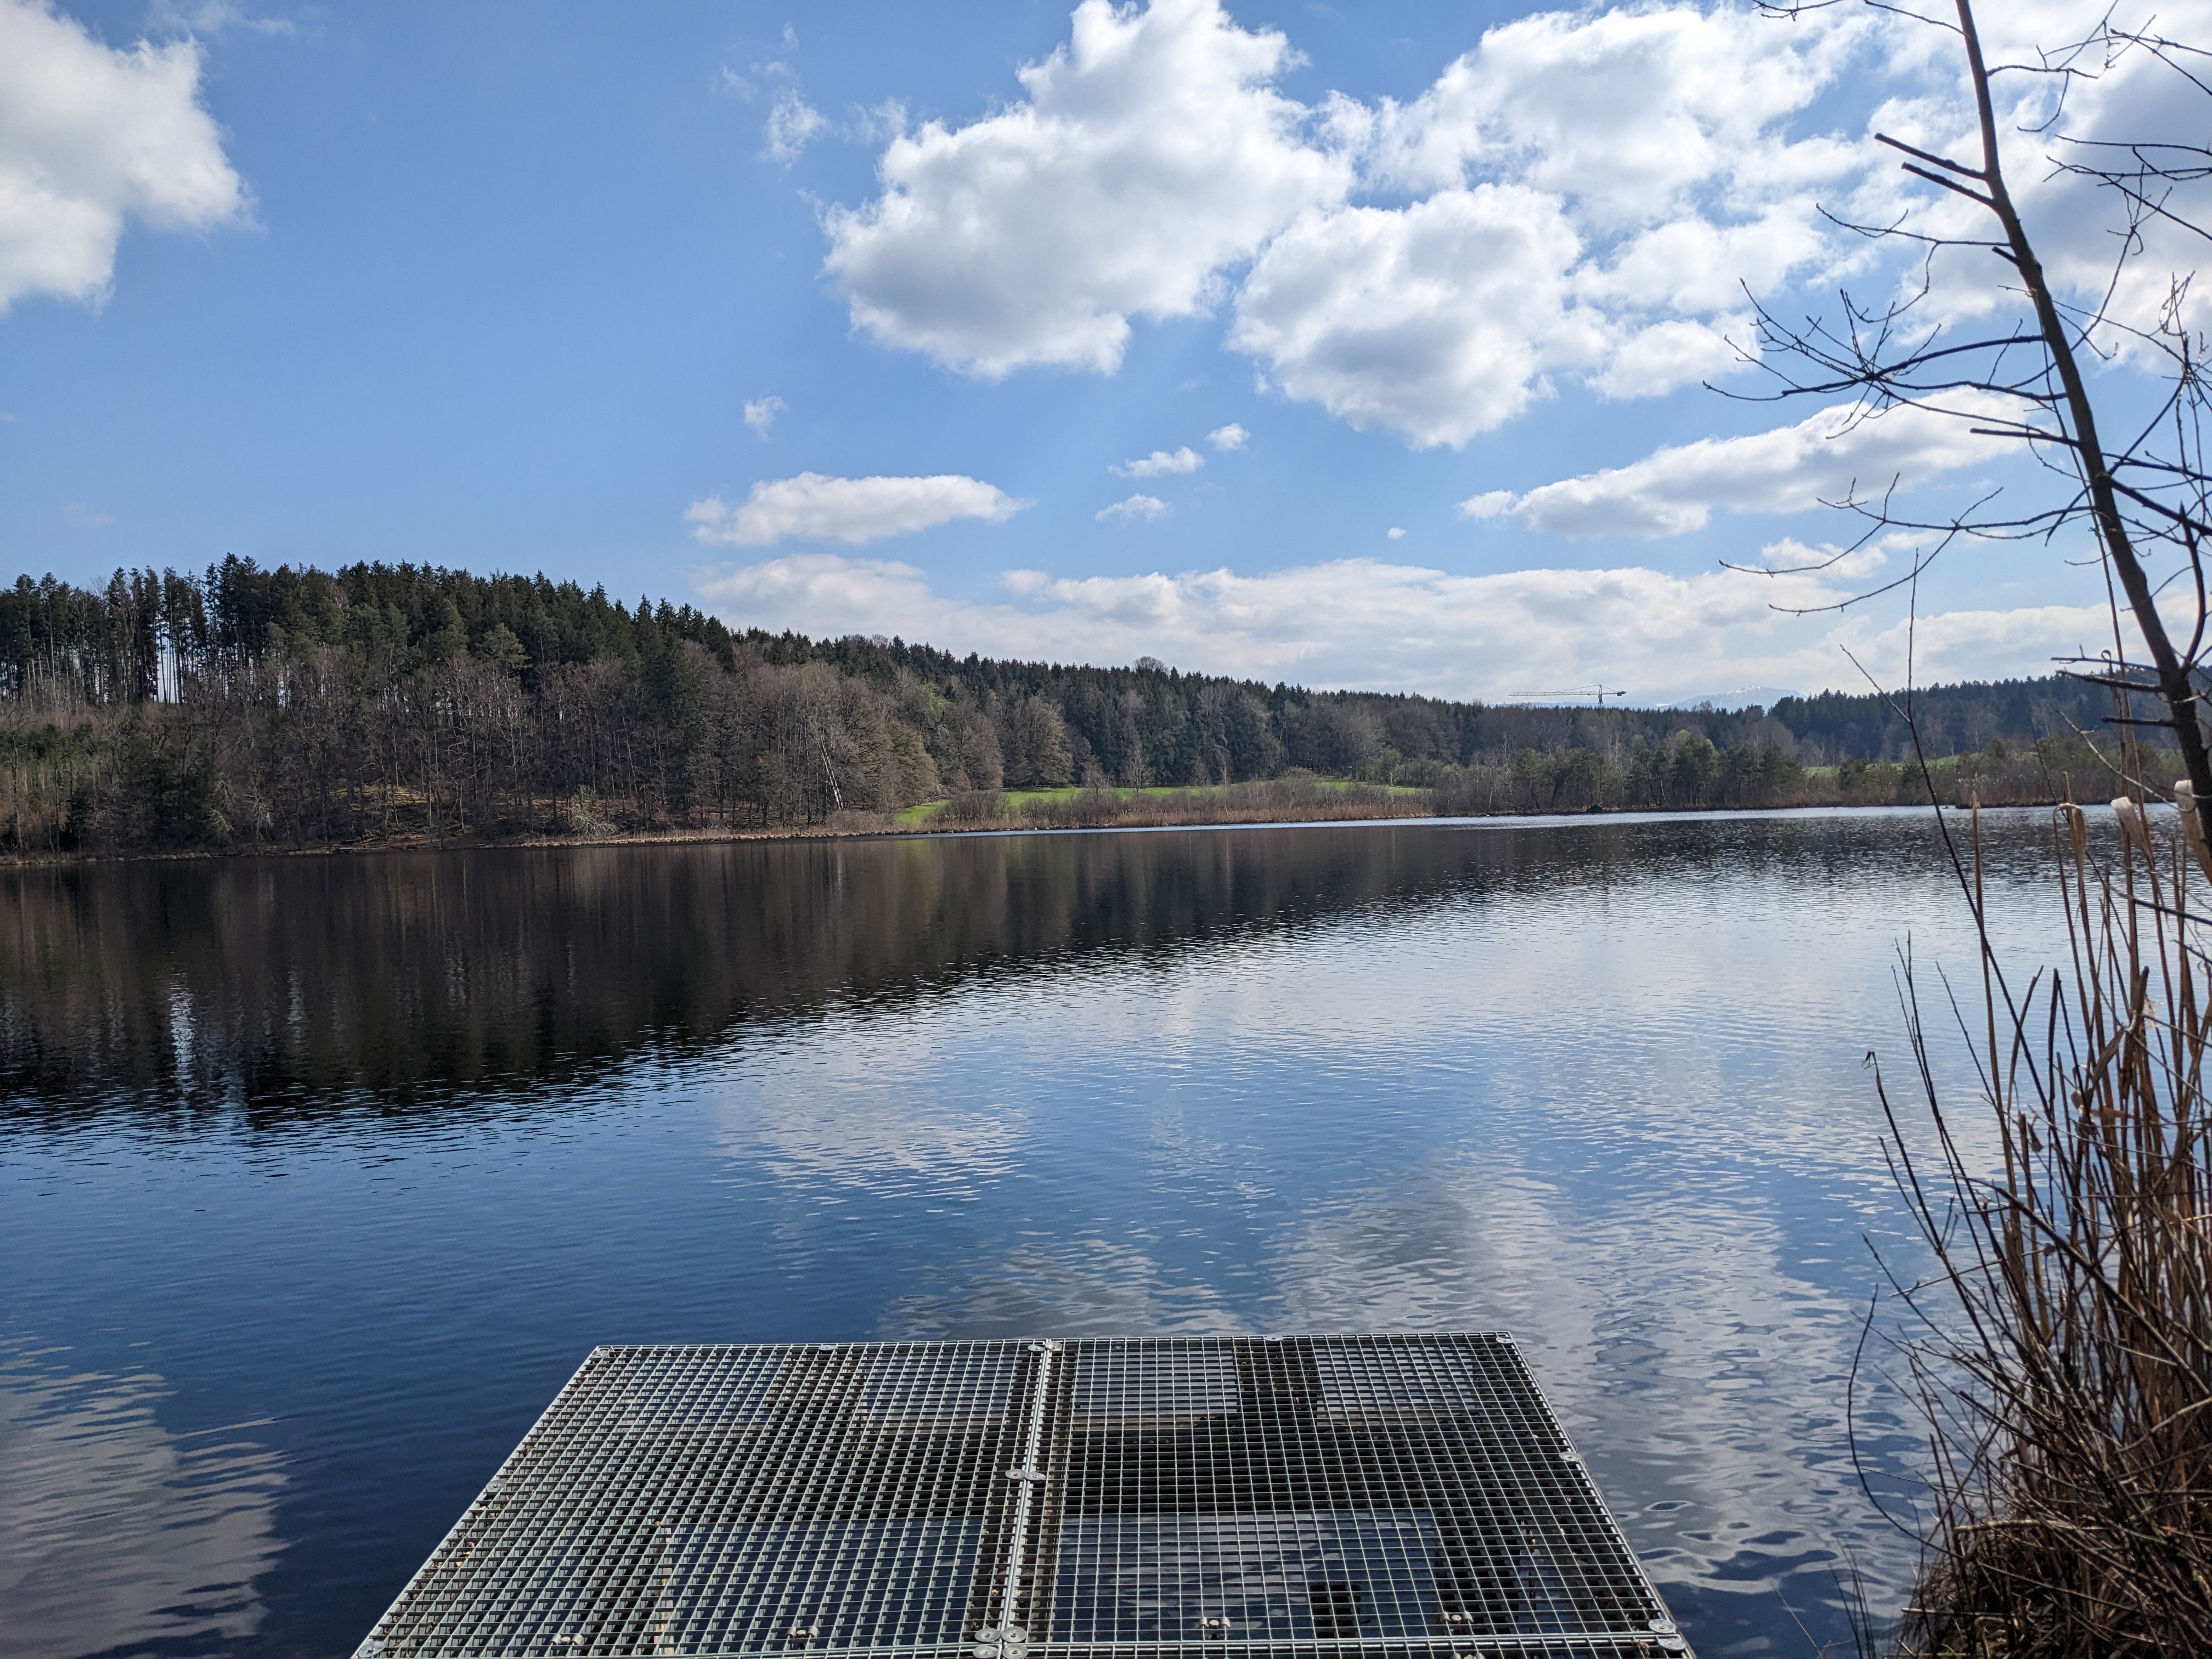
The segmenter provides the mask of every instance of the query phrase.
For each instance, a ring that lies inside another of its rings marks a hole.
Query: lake
[[[0,1655],[348,1653],[588,1349],[597,1343],[1510,1328],[1699,1651],[1804,1654],[1844,1634],[1834,1577],[1853,1563],[1883,1611],[1901,1600],[1912,1555],[1863,1492],[1846,1436],[1845,1390],[1876,1270],[1867,1239],[1911,1261],[1864,1054],[1905,1060],[1893,977],[1899,945],[1972,976],[1968,921],[1928,813],[1838,812],[436,853],[92,865],[0,875]],[[1992,915],[2009,945],[2048,955],[2062,935],[2040,864],[2047,812],[1987,815]],[[1858,1425],[1877,1489],[1895,1492],[1910,1428],[1876,1389]]]

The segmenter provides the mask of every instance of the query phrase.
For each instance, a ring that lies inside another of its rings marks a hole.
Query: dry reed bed
[[[1884,1088],[1893,1167],[1936,1264],[1914,1283],[1892,1279],[1910,1312],[1900,1341],[1907,1379],[1923,1413],[1931,1459],[1923,1578],[1898,1634],[1900,1652],[2010,1658],[2212,1654],[2212,1143],[2203,1072],[2212,1004],[2201,877],[2212,877],[2201,835],[2155,838],[2138,810],[2122,807],[2117,856],[2094,854],[2082,812],[2069,805],[2056,813],[2055,886],[2068,920],[2071,960],[2014,987],[1983,929],[1979,1002],[1944,995],[1975,1048],[1988,1123],[1969,1124],[1941,1100],[1907,957],[1904,985],[1919,1102],[1933,1125],[1933,1144]],[[1958,862],[1978,925],[1984,921],[1976,839]],[[1996,1168],[1988,1168],[1982,1131],[1996,1129]]]

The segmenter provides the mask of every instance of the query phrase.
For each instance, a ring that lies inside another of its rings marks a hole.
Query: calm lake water
[[[1629,1534],[1703,1653],[1805,1653],[1844,1634],[1832,1575],[1848,1557],[1893,1608],[1911,1559],[1862,1492],[1845,1437],[1845,1384],[1875,1272],[1865,1238],[1905,1251],[1865,1052],[1901,1060],[1895,949],[1972,973],[1964,911],[1925,812],[1368,826],[125,864],[0,877],[0,1655],[347,1653],[594,1343],[1510,1328],[1517,1334]],[[2025,951],[2050,953],[2059,922],[2039,875],[2046,813],[1985,818],[2000,930]],[[1881,1484],[1910,1443],[1878,1396],[1859,1428]]]

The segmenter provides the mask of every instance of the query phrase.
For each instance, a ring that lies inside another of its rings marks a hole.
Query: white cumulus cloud
[[[1879,129],[1972,160],[1972,121],[1951,37],[1887,8],[1814,6],[1784,21],[1745,0],[1669,0],[1537,11],[1489,28],[1413,98],[1291,100],[1274,83],[1294,58],[1284,35],[1240,27],[1215,0],[1083,1],[1066,46],[1018,73],[1027,97],[967,125],[930,125],[888,143],[874,200],[826,213],[827,270],[870,337],[989,377],[1035,363],[1114,371],[1136,319],[1185,317],[1231,302],[1227,343],[1257,360],[1256,385],[1425,447],[1462,445],[1569,386],[1612,399],[1654,396],[1741,371],[1757,348],[1747,293],[1786,303],[1847,283],[1876,301],[1899,280],[1898,246],[1868,242],[1825,216],[1985,239],[1990,228],[1972,205],[1905,179],[1871,137]],[[2013,184],[2063,287],[2094,303],[2112,276],[2112,200],[2050,166],[2069,135],[2106,143],[2192,131],[2203,94],[2188,78],[2139,52],[2077,64],[2057,109],[2057,80],[2007,76],[1999,119]],[[1993,58],[2024,63],[2088,31],[2097,19],[2069,0],[2016,0],[1982,20]],[[2200,239],[2154,220],[2113,296],[2138,327],[2197,264]],[[1940,287],[1919,314],[1934,323],[2015,304],[1977,247],[1939,258]],[[2163,32],[2189,40],[2212,30],[2209,0],[2174,0],[2155,15]],[[2212,217],[2212,178],[2179,182],[2172,204],[2200,223]],[[2212,325],[2212,284],[2184,284],[2189,319]],[[2122,25],[2151,16],[2150,0],[2123,0]]]
[[[964,127],[933,124],[887,146],[875,200],[827,214],[828,271],[874,338],[988,376],[1038,362],[1113,371],[1136,318],[1185,317],[1233,296],[1231,345],[1262,361],[1273,387],[1423,446],[1466,443],[1573,379],[1610,398],[1655,395],[1736,367],[1748,335],[1742,289],[1846,269],[1865,249],[1821,219],[1820,205],[1849,204],[1882,167],[1863,131],[1799,131],[1849,72],[1873,62],[1888,23],[1850,8],[1781,23],[1744,5],[1676,3],[1537,14],[1492,28],[1411,101],[1330,97],[1310,110],[1271,86],[1289,59],[1284,36],[1240,29],[1214,0],[1158,0],[1143,8],[1084,0],[1066,46],[1020,72],[1028,99]]]
[[[112,50],[43,0],[0,0],[0,315],[15,300],[36,292],[97,305],[109,291],[118,246],[129,220],[166,229],[206,229],[243,221],[249,212],[246,188],[224,153],[220,129],[200,103],[201,52],[191,40]]]
[[[2051,163],[2091,161],[2124,151],[2129,144],[2202,130],[2205,94],[2185,54],[2212,38],[2212,6],[2204,0],[2118,0],[2110,12],[2114,26],[2188,43],[2168,64],[2142,50],[2075,58],[2067,78],[2001,74],[1993,84],[1997,131],[2009,189],[2055,285],[2092,307],[2103,307],[2131,329],[2153,329],[2179,283],[2183,322],[2199,329],[2212,322],[2212,291],[2189,278],[2203,268],[2204,241],[2193,228],[2212,221],[2212,176],[2179,177],[2156,189],[2162,213],[2135,226],[2129,259],[2115,269],[2124,218],[2114,194]],[[1875,116],[1881,129],[1923,149],[1978,166],[1981,149],[1972,105],[1960,82],[1954,44],[1924,29],[1898,45],[1936,54],[1936,70],[1919,81],[1900,74]],[[2084,37],[2098,21],[2069,0],[2013,0],[1978,17],[1989,62],[2021,64]],[[2014,313],[2019,302],[2014,285],[1991,277],[1977,247],[1938,256],[1934,290],[1921,308],[1930,322]],[[1883,179],[1897,216],[1914,232],[1985,240],[1996,234],[1989,214],[1951,192],[1899,175],[1893,155],[1884,157]],[[2146,359],[2141,341],[2110,330],[2099,343],[2124,358]],[[1917,266],[1903,287],[1917,289]]]
[[[1671,3],[1612,9],[1540,11],[1486,31],[1477,46],[1447,66],[1430,88],[1407,105],[1382,99],[1374,113],[1368,169],[1376,180],[1418,189],[1461,183],[1469,167],[1511,170],[1528,185],[1574,202],[1592,224],[1631,229],[1694,213],[1714,199],[1713,185],[1759,198],[1832,179],[1853,164],[1824,141],[1791,142],[1780,126],[1820,96],[1875,25],[1856,10],[1781,24],[1744,6]]]
[[[1864,139],[1793,132],[1793,125],[1838,79],[1871,32],[1856,13],[1814,13],[1790,27],[1740,7],[1676,4],[1534,15],[1492,29],[1411,103],[1337,104],[1339,128],[1362,135],[1363,184],[1376,193],[1411,192],[1405,204],[1334,204],[1311,210],[1262,251],[1238,295],[1231,344],[1262,360],[1284,392],[1322,405],[1357,427],[1384,426],[1419,446],[1457,445],[1510,420],[1571,377],[1611,398],[1655,395],[1734,369],[1751,337],[1743,295],[1863,256],[1820,220],[1820,202],[1849,197],[1875,161]]]
[[[1758,576],[1721,569],[1685,576],[1637,567],[1589,570],[1523,570],[1469,577],[1374,559],[1339,559],[1250,576],[1225,568],[1121,576],[1059,577],[1036,571],[1006,572],[997,599],[943,596],[917,567],[821,552],[771,557],[709,580],[702,593],[732,623],[820,635],[893,633],[955,651],[1063,661],[1127,662],[1146,653],[1189,669],[1326,686],[1359,686],[1496,699],[1534,686],[1606,681],[1659,702],[1728,684],[1850,689],[1862,684],[1844,648],[1890,684],[1903,681],[1908,629],[1898,612],[1789,616],[1773,607],[1832,605],[1849,591],[1822,575]],[[2052,657],[2110,642],[2108,612],[2091,605],[1923,611],[1911,644],[1921,682],[2048,673]],[[1774,562],[1790,562],[1797,550],[1775,549]]]
[[[1839,500],[1855,489],[1862,498],[1880,496],[1893,484],[1906,489],[1942,473],[2018,450],[2014,441],[1975,434],[1974,418],[2012,412],[1994,402],[1962,395],[1949,404],[1954,413],[1903,406],[1875,417],[1859,417],[1850,405],[1830,406],[1793,425],[1752,434],[1665,447],[1626,466],[1564,479],[1522,493],[1490,491],[1461,502],[1462,514],[1475,518],[1511,517],[1532,528],[1568,537],[1669,537],[1703,528],[1718,507],[1741,512],[1790,513]]]
[[[1522,187],[1484,184],[1472,190],[1449,189],[1402,210],[1357,206],[1306,216],[1275,240],[1256,262],[1239,297],[1232,345],[1268,361],[1278,385],[1293,398],[1320,403],[1355,427],[1390,426],[1424,445],[1461,442],[1508,419],[1547,390],[1552,368],[1600,363],[1611,332],[1599,314],[1570,302],[1565,278],[1580,255],[1580,240],[1557,199]]]
[[[1156,450],[1148,456],[1111,467],[1110,471],[1124,477],[1140,478],[1193,473],[1204,465],[1204,458],[1186,445],[1173,452]]]
[[[766,548],[784,540],[835,541],[854,546],[965,519],[1001,523],[1029,504],[986,483],[966,476],[837,477],[809,471],[788,478],[757,483],[744,502],[732,506],[713,495],[695,502],[684,514],[696,539],[712,544]]]
[[[1224,453],[1240,451],[1245,448],[1250,434],[1242,424],[1231,422],[1213,429],[1207,434],[1207,441],[1218,451]]]
[[[1340,198],[1352,182],[1350,161],[1311,139],[1309,111],[1269,85],[1291,56],[1283,34],[1240,29],[1213,0],[1157,0],[1143,10],[1082,0],[1066,46],[1018,72],[1027,99],[963,127],[933,122],[891,140],[878,163],[883,193],[859,209],[831,209],[823,220],[831,246],[824,268],[849,303],[854,325],[884,344],[919,350],[972,374],[996,377],[1024,365],[1048,364],[1111,373],[1120,365],[1133,316],[1156,319],[1196,315],[1214,302],[1220,268],[1244,258],[1301,210]]]
[[[1099,510],[1095,516],[1101,522],[1116,519],[1129,520],[1157,519],[1170,511],[1168,504],[1160,498],[1139,492]]]

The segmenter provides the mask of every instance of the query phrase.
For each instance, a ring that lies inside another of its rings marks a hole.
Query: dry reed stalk
[[[1909,1034],[1935,1150],[1918,1152],[1886,1088],[1892,1167],[1935,1260],[1934,1271],[1911,1284],[1891,1279],[1911,1313],[1902,1345],[1933,1454],[1923,1577],[1899,1635],[1901,1652],[2001,1657],[2212,1654],[2212,1138],[2204,1073],[2212,992],[2194,877],[2212,872],[2202,846],[2160,845],[2138,807],[2115,803],[2124,836],[2118,861],[2100,866],[2079,807],[2057,810],[2054,849],[2070,941],[2070,965],[2038,975],[2017,998],[2008,986],[1986,931],[1978,814],[1971,858],[1960,861],[1981,937],[1982,1000],[1969,1029],[1996,1147],[1968,1150],[1941,1101],[1907,957],[1903,985]]]

